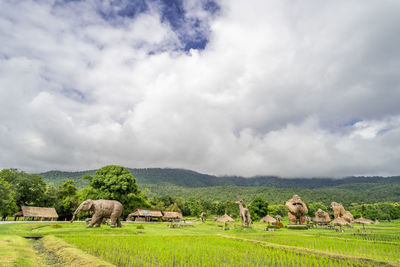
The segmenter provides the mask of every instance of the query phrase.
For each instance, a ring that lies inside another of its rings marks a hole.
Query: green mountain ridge
[[[358,177],[347,177],[338,179],[328,178],[282,178],[274,176],[256,176],[247,178],[239,176],[217,176],[199,173],[191,170],[166,168],[149,168],[141,169],[127,168],[136,179],[139,185],[160,184],[167,184],[171,185],[191,188],[221,186],[263,186],[275,188],[304,188],[313,189],[336,186],[343,186],[353,184],[400,184],[400,176],[384,177],[375,176],[369,177],[360,176]],[[54,185],[58,185],[69,179],[74,180],[79,187],[83,187],[87,185],[87,181],[83,180],[81,177],[87,174],[93,175],[97,170],[88,170],[86,171],[70,172],[54,171],[50,171],[39,174],[49,183]]]
[[[147,189],[149,196],[160,195],[167,195],[186,198],[193,197],[197,199],[210,201],[223,201],[243,198],[247,201],[251,201],[256,197],[261,197],[271,204],[282,204],[294,194],[300,195],[305,202],[321,202],[328,206],[333,200],[348,205],[352,203],[400,202],[400,176],[386,177],[348,177],[340,179],[324,178],[304,178],[290,179],[271,176],[259,176],[248,178],[237,176],[216,176],[204,174],[189,170],[177,169],[165,169],[159,168],[137,169],[129,168],[141,189]],[[51,171],[40,174],[48,184],[57,186],[69,179],[73,179],[79,188],[87,187],[88,181],[81,178],[88,174],[93,175],[96,170],[86,170],[88,171],[71,172]]]

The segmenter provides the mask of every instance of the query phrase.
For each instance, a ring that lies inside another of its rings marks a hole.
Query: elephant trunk
[[[73,214],[73,216],[70,222],[72,223],[75,219],[76,215],[81,211],[82,205],[81,203],[80,205],[75,211]]]

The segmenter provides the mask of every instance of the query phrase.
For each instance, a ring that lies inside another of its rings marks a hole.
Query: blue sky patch
[[[204,49],[208,42],[209,28],[208,21],[193,17],[187,17],[183,0],[117,0],[111,1],[99,0],[94,2],[97,13],[105,20],[117,26],[118,24],[123,23],[124,19],[135,19],[138,15],[149,11],[151,5],[156,5],[160,13],[161,22],[169,24],[171,28],[178,36],[180,43],[177,48],[186,51],[193,49]],[[220,10],[220,6],[215,2],[211,0],[202,1],[201,8],[207,12],[212,16],[216,15]],[[71,2],[78,2],[83,0],[64,0],[63,2],[57,1],[55,5],[63,4],[67,4]]]

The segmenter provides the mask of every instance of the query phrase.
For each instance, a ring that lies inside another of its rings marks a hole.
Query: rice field
[[[275,248],[262,246],[261,244],[251,243],[244,241],[239,241],[216,236],[170,236],[156,237],[136,236],[132,237],[120,236],[113,237],[109,242],[107,237],[98,236],[94,239],[91,237],[76,237],[71,236],[63,238],[68,242],[78,246],[91,254],[98,256],[119,266],[354,266],[350,262],[343,260]],[[370,264],[360,264],[357,266],[373,266]],[[106,242],[108,247],[103,246]]]
[[[209,221],[205,224],[196,221],[189,227],[170,229],[166,223],[158,223],[146,224],[124,223],[121,229],[112,229],[105,225],[100,228],[85,229],[85,223],[61,224],[59,228],[49,224],[0,225],[0,235],[13,233],[20,236],[33,235],[49,235],[61,240],[85,253],[92,255],[117,266],[400,266],[400,221],[367,226],[366,231],[359,224],[353,228],[345,228],[344,232],[323,228],[315,228],[307,230],[291,230],[283,228],[276,231],[264,231],[264,224],[256,223],[250,228],[243,228],[237,223],[231,226],[231,230],[223,231],[218,223]]]

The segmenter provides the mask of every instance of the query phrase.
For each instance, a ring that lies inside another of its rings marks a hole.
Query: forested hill
[[[272,176],[259,176],[248,178],[237,176],[224,176],[220,177],[211,175],[203,174],[189,170],[175,169],[148,168],[146,169],[129,169],[136,179],[139,185],[168,185],[189,188],[224,186],[259,186],[277,188],[303,188],[312,189],[328,187],[333,187],[342,185],[363,184],[386,185],[393,184],[400,185],[400,176],[388,177],[349,177],[341,179],[321,178],[301,178],[289,179]],[[69,179],[74,180],[79,187],[83,187],[87,185],[87,181],[81,178],[87,174],[93,175],[96,170],[87,170],[89,171],[71,172],[51,171],[40,174],[48,184],[58,185]]]

